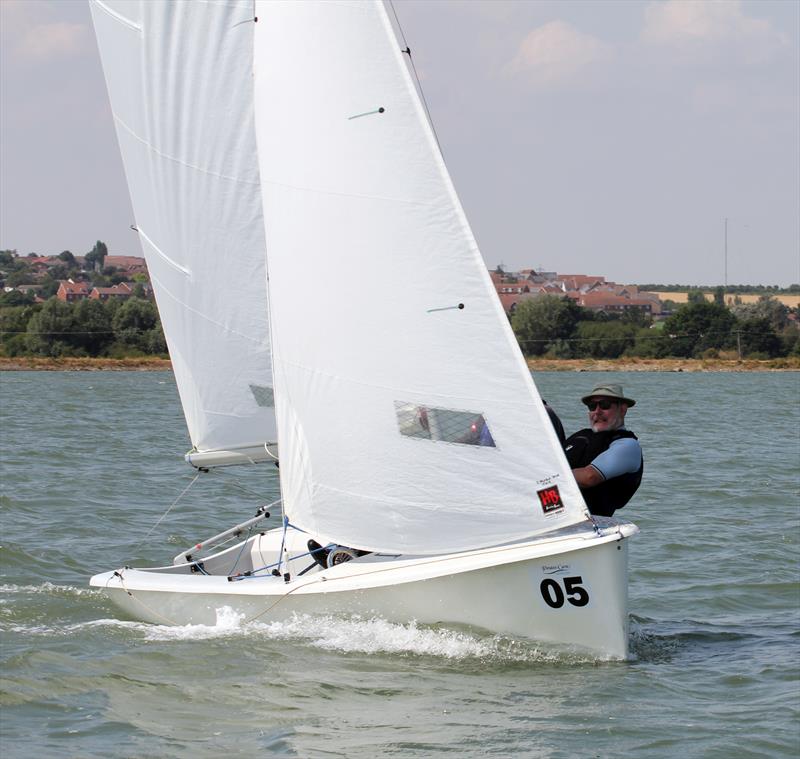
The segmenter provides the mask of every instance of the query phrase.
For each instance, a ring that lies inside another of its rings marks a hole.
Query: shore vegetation
[[[40,304],[29,300],[20,304],[19,298],[7,298],[20,294],[13,292],[0,297],[0,356],[9,357],[76,358],[136,358],[146,356],[167,357],[167,348],[157,309],[153,301],[135,296],[125,300],[110,299],[106,301],[84,299],[75,303],[66,303],[53,296]]]
[[[665,321],[655,321],[640,311],[611,315],[582,308],[566,297],[546,295],[519,303],[511,319],[512,328],[526,357],[552,359],[717,359],[729,354],[736,360],[765,360],[800,356],[800,332],[797,309],[791,309],[765,293],[756,303],[728,306],[700,298],[678,307]]]
[[[800,359],[800,307],[789,307],[775,295],[800,291],[800,284],[787,288],[740,286],[716,287],[709,299],[700,287],[691,289],[684,304],[666,300],[667,319],[655,320],[637,308],[612,314],[585,309],[566,296],[544,295],[519,302],[509,320],[525,357],[536,362],[582,362],[615,361],[642,367],[652,366],[652,362],[689,361],[743,367],[745,362],[779,362],[782,369]],[[5,366],[44,367],[91,359],[95,368],[125,367],[114,362],[132,362],[136,368],[151,359],[168,359],[166,342],[146,275],[133,275],[131,297],[86,298],[69,303],[55,295],[64,280],[79,281],[100,289],[126,280],[126,274],[104,265],[109,253],[105,244],[99,241],[81,258],[67,250],[43,263],[33,254],[23,258],[14,251],[0,251],[0,358]],[[667,293],[684,289],[680,285],[642,285],[638,287]],[[735,293],[759,293],[757,301],[744,303]]]

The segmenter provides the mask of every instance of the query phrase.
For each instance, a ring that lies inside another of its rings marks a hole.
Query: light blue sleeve
[[[608,449],[596,457],[591,463],[607,480],[628,473],[637,472],[641,463],[642,454],[639,442],[632,438],[622,438],[612,442]]]

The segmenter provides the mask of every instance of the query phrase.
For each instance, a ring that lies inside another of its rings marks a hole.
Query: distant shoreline
[[[0,371],[149,371],[164,371],[171,370],[171,360],[155,357],[127,358],[116,359],[106,358],[74,358],[0,357]]]
[[[688,359],[676,358],[654,359],[645,358],[597,359],[527,359],[528,366],[534,371],[575,371],[580,372],[595,371],[618,372],[740,372],[763,371],[800,371],[800,357],[789,357],[762,360],[750,359]]]
[[[800,357],[790,357],[764,360],[736,359],[681,359],[677,358],[657,359],[638,358],[605,360],[591,359],[545,359],[531,358],[526,361],[531,370],[540,372],[563,371],[585,372],[590,371],[618,372],[625,371],[658,372],[739,372],[762,371],[800,371]],[[107,358],[66,358],[0,357],[0,371],[171,371],[170,359],[151,357],[113,359]]]

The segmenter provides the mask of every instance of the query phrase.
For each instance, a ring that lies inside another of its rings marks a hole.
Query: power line
[[[747,335],[756,337],[773,336],[780,336],[775,332],[757,332],[736,329],[727,331],[715,331],[692,333],[674,333],[654,335],[612,335],[597,337],[578,337],[562,338],[554,337],[544,338],[518,339],[518,344],[560,342],[593,342],[655,340],[662,340],[666,339],[675,340],[694,338]]]

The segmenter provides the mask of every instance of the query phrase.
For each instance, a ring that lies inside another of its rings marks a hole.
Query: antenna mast
[[[726,291],[728,284],[728,218],[726,217],[724,221],[724,284]]]

